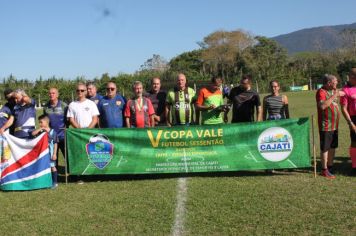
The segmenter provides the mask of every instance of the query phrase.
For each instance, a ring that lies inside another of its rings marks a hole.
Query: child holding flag
[[[45,132],[48,134],[49,150],[50,158],[51,158],[50,162],[52,177],[52,181],[53,183],[52,188],[56,188],[58,186],[57,179],[57,172],[56,165],[57,155],[56,157],[57,150],[57,146],[58,140],[57,135],[54,129],[50,128],[49,121],[49,117],[46,115],[42,115],[38,117],[39,123],[39,128],[33,131],[32,134],[35,137]]]

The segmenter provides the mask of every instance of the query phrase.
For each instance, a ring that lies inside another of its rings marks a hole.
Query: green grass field
[[[345,120],[341,119],[339,143],[335,165],[337,178],[333,181],[318,176],[315,180],[311,169],[288,171],[278,171],[274,174],[266,174],[260,171],[209,174],[149,176],[123,176],[115,176],[107,177],[103,180],[99,178],[86,178],[83,186],[71,181],[68,185],[61,183],[56,190],[45,190],[25,192],[0,192],[0,231],[2,235],[163,235],[168,235],[176,233],[186,235],[356,235],[356,185],[355,177],[348,176],[351,166],[348,156],[349,136]],[[291,117],[299,117],[316,115],[314,92],[299,92],[297,93],[287,93],[290,103]],[[182,179],[178,177],[185,177],[185,186],[181,186]],[[317,129],[314,137],[318,140]],[[183,189],[186,195],[182,196]]]

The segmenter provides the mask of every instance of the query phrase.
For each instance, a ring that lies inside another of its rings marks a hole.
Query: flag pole
[[[65,165],[65,183],[68,184],[68,171],[67,167],[68,169],[67,156],[67,143],[66,138],[67,140],[66,135],[66,127],[65,129],[65,140],[64,138],[65,144],[65,149],[64,147],[65,151],[64,159]]]
[[[312,115],[312,137],[313,153],[313,164],[314,174],[314,178],[316,178],[317,174],[316,169],[317,163],[316,158],[316,154],[315,139],[314,121],[314,115]]]

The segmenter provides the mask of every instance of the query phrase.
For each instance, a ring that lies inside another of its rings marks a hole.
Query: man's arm
[[[171,127],[170,126],[172,125],[170,119],[170,106],[167,102],[166,104],[165,109],[166,122],[167,126]]]
[[[283,97],[283,101],[284,109],[286,119],[289,119],[290,117],[289,108],[288,99],[286,95],[283,95],[282,99]]]
[[[349,126],[350,130],[354,131],[355,133],[356,131],[356,127],[354,123],[352,121],[347,109],[347,105],[342,105],[341,108],[342,108],[341,110],[344,117]]]
[[[344,96],[345,93],[341,91],[337,90],[336,90],[332,96],[327,99],[322,101],[318,104],[319,108],[322,108],[320,109],[324,110],[330,106],[333,101],[336,97]]]
[[[57,160],[57,154],[58,144],[56,143],[54,143],[53,154],[51,158],[53,161]]]
[[[154,114],[150,116],[151,127],[155,127],[155,114]]]
[[[95,127],[98,122],[98,116],[92,116],[92,120],[88,127],[89,128],[95,128]]]
[[[25,95],[27,96],[23,96],[23,102],[26,104],[31,104],[32,102],[32,100],[29,96]]]
[[[267,116],[267,112],[266,101],[266,96],[263,100],[263,120],[266,120]]]
[[[259,106],[255,109],[257,110],[256,117],[257,121],[262,121],[262,108],[263,107]]]
[[[130,125],[130,118],[129,117],[125,117],[126,127],[128,128],[132,127]]]
[[[34,130],[31,132],[31,134],[34,138],[35,137],[42,132],[43,132],[45,131],[41,128],[39,128]]]
[[[81,128],[79,124],[75,121],[74,117],[69,117],[69,121],[70,125],[74,128]]]
[[[196,107],[194,103],[191,103],[190,106],[191,111],[192,111],[190,115],[191,124],[195,124],[196,121],[195,120],[196,116],[195,118],[196,114]]]
[[[7,121],[0,129],[0,134],[4,134],[3,133],[7,128],[11,127],[14,121],[14,116],[10,115],[10,117]]]

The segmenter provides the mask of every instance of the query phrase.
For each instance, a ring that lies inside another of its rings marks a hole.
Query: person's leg
[[[333,164],[335,155],[335,150],[336,149],[332,148],[328,151],[327,167],[327,169],[332,173],[333,168]]]
[[[63,157],[64,163],[63,165],[66,165],[65,148],[65,143],[64,139],[59,139],[57,151],[57,164],[56,162],[57,171],[59,170],[61,174],[64,174],[64,169],[62,168],[58,168],[59,151],[61,152]]]
[[[351,141],[349,151],[350,158],[352,163],[352,169],[355,170],[356,170],[356,133],[352,130],[350,128],[350,137]],[[354,124],[356,123],[356,116],[350,116],[351,119]]]
[[[355,169],[356,169],[356,141],[351,141],[350,150],[349,150],[351,162],[352,162],[352,168]]]
[[[333,132],[325,131],[321,131],[320,133],[319,131],[320,137],[320,150],[321,166],[322,170],[321,171],[321,175],[327,178],[328,178],[332,179],[336,177],[330,173],[328,169],[328,163],[332,163],[333,157],[333,156],[335,153],[335,149],[331,147],[333,139],[332,140],[333,134]],[[332,159],[329,159],[331,155]]]
[[[58,186],[57,175],[58,177],[57,173],[57,170],[55,166],[55,164],[54,162],[52,168],[51,166],[52,181],[53,185],[52,183],[52,188],[56,188]]]
[[[350,128],[350,136],[351,142],[349,151],[350,157],[352,164],[352,168],[355,169],[356,169],[356,133],[352,130]],[[356,116],[351,116],[351,119],[353,123],[356,123]]]
[[[322,170],[323,170],[327,169],[328,159],[329,154],[328,153],[330,152],[326,151],[321,151],[321,164]]]

